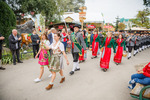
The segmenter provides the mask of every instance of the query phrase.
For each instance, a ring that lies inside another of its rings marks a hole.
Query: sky
[[[99,18],[100,21],[104,20],[103,19],[104,18],[105,22],[107,23],[107,22],[111,23],[115,24],[113,23],[117,20],[115,19],[118,15],[120,19],[121,18],[135,18],[135,17],[139,10],[142,10],[146,7],[143,4],[143,0],[85,0],[85,5],[87,8],[86,13],[87,11],[88,16],[87,17],[89,16],[89,18],[96,17],[94,18]],[[101,13],[103,13],[104,16],[102,19],[102,16]]]

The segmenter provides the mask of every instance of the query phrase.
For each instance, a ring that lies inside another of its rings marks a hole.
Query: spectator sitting
[[[137,74],[133,74],[131,77],[131,81],[129,82],[130,86],[128,86],[129,89],[133,89],[135,87],[136,83],[139,83],[145,85],[150,85],[150,62],[141,70],[139,70],[138,69]]]

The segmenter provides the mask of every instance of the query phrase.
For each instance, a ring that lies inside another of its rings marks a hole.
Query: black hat
[[[134,32],[130,30],[128,33],[134,33]]]
[[[81,25],[77,24],[76,23],[73,27],[73,28],[76,27],[81,28]]]

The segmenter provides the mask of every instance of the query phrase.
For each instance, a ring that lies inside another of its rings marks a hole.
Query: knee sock
[[[77,67],[75,68],[80,69],[79,64],[79,62],[75,62],[77,63]]]
[[[134,50],[134,54],[136,54],[136,50]]]
[[[48,83],[51,85],[53,85],[53,82]]]
[[[131,57],[131,53],[130,54],[129,52],[128,57]]]
[[[73,62],[73,67],[72,71],[76,71],[75,70],[77,67],[77,62]]]
[[[64,78],[64,76],[61,76],[61,78]]]

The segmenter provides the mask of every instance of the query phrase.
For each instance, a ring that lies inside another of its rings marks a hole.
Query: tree
[[[0,32],[5,38],[5,42],[7,47],[9,43],[8,40],[8,38],[11,33],[12,29],[15,28],[16,24],[16,18],[14,12],[12,10],[5,2],[1,1],[0,2]]]
[[[20,19],[21,16],[20,15],[21,13],[30,14],[30,12],[34,12],[35,14],[40,13],[42,13],[42,15],[46,16],[46,20],[50,21],[50,22],[54,21],[52,22],[57,22],[61,20],[61,14],[62,16],[64,12],[69,11],[77,12],[79,11],[79,7],[83,5],[84,5],[85,0],[2,0],[4,1],[11,7],[15,14]]]
[[[125,25],[124,23],[119,23],[118,26],[119,31],[120,30],[124,30],[126,26]]]
[[[145,6],[150,6],[150,0],[143,0]]]
[[[150,16],[150,11],[147,7],[147,9],[145,9],[142,11],[138,11],[138,14],[137,14],[135,19],[131,19],[131,21],[135,24],[140,27],[143,27],[150,28],[150,20],[148,16]]]

